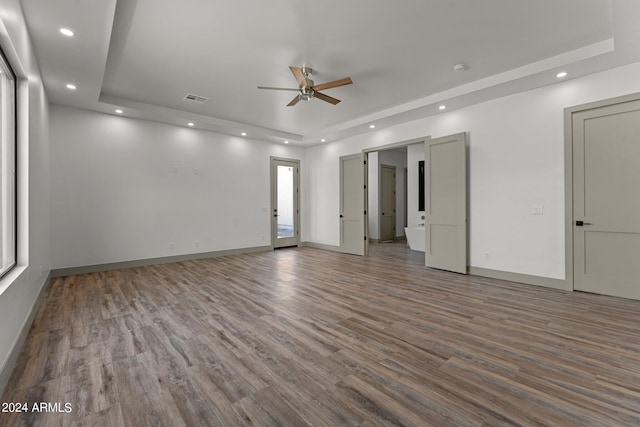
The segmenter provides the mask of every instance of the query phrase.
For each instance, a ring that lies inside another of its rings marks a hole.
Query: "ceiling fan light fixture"
[[[316,86],[313,80],[308,77],[312,75],[312,69],[308,67],[299,67],[289,66],[298,84],[298,89],[290,88],[270,87],[258,86],[258,89],[283,90],[288,90],[297,91],[298,93],[287,105],[288,107],[295,106],[298,102],[303,100],[309,103],[312,99],[316,98],[334,105],[340,103],[340,100],[325,94],[322,91],[336,87],[348,85],[354,82],[348,77],[320,84]]]
[[[314,92],[312,89],[306,88],[300,90],[300,100],[307,101],[305,102],[310,102],[314,97]]]

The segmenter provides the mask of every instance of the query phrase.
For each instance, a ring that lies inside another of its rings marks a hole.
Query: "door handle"
[[[590,223],[582,221],[576,221],[576,226],[592,225],[594,224]]]

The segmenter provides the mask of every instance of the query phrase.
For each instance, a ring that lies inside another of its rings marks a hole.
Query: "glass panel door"
[[[299,193],[298,189],[299,177],[299,162],[294,160],[272,159],[272,211],[273,216],[272,229],[272,243],[274,248],[293,246],[297,246],[299,242],[299,233],[298,229],[299,215]]]

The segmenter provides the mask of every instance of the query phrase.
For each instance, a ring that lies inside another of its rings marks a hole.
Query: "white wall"
[[[270,155],[301,160],[301,170],[305,170],[304,149],[164,124],[58,106],[51,106],[52,264],[54,269],[224,250],[265,246],[270,245]],[[303,179],[300,190],[303,197],[305,191]]]
[[[49,202],[49,174],[48,103],[41,80],[38,66],[29,37],[19,0],[3,0],[0,10],[0,44],[19,78],[18,99],[18,217],[18,242],[17,267],[0,280],[0,393],[13,367],[11,356],[16,356],[23,337],[22,332],[28,332],[30,315],[39,294],[46,282],[49,270],[50,217]]]
[[[640,62],[593,75],[498,99],[466,108],[441,114],[319,146],[309,148],[307,154],[310,186],[308,194],[310,216],[310,241],[336,246],[339,241],[339,225],[337,217],[339,187],[338,156],[359,153],[362,149],[429,135],[436,137],[461,132],[468,132],[469,156],[470,266],[559,279],[564,279],[564,150],[563,109],[570,106],[640,91]],[[544,216],[532,216],[532,205],[544,205]]]

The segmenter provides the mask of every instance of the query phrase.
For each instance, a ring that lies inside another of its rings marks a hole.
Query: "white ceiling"
[[[637,0],[405,0],[398,2],[379,0],[269,0],[220,1],[200,0],[22,0],[23,6],[50,102],[110,113],[121,107],[128,116],[183,125],[192,120],[197,127],[236,135],[246,131],[250,137],[279,142],[286,139],[304,146],[369,131],[369,124],[375,122],[378,128],[432,114],[441,114],[437,106],[447,104],[447,111],[500,96],[557,82],[556,72],[566,70],[572,78],[640,60],[638,21],[640,10]],[[297,87],[288,66],[312,66],[316,84],[350,76],[355,84],[328,90],[324,93],[343,100],[336,106],[317,100],[286,107],[296,92],[257,90],[257,86]],[[207,97],[211,100],[201,105],[183,101],[187,92]],[[69,39],[58,33],[60,26],[73,29],[77,35]],[[452,67],[459,62],[469,65],[467,72],[455,73]],[[64,87],[67,82],[75,83],[79,89],[71,92]]]

